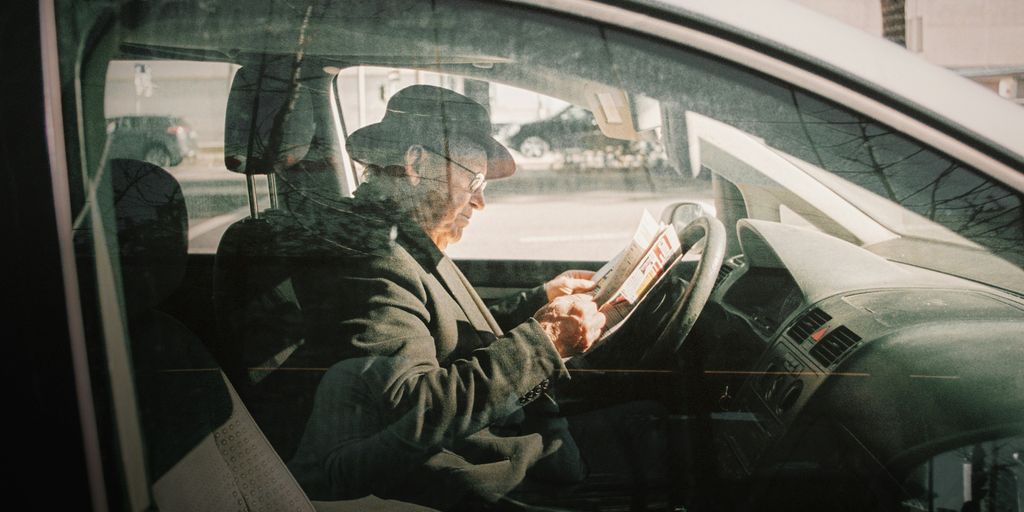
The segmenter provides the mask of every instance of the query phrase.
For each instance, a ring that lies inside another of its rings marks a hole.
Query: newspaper
[[[609,334],[632,311],[633,307],[657,280],[668,266],[680,255],[681,245],[676,231],[672,226],[657,222],[649,211],[645,210],[638,226],[628,246],[598,271],[593,278],[597,285],[592,292],[595,301],[606,317],[605,335]]]

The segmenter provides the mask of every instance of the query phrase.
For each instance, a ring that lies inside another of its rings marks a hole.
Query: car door
[[[85,432],[96,461],[92,473],[134,509],[149,507],[156,479],[147,474],[146,430],[136,405],[147,400],[131,357],[130,316],[137,300],[123,284],[130,271],[117,256],[118,225],[110,211],[116,196],[107,172],[105,109],[143,107],[190,118],[212,146],[222,142],[228,90],[237,67],[287,55],[303,80],[331,83],[314,103],[319,141],[333,149],[331,200],[352,193],[360,171],[342,153],[346,133],[379,119],[388,98],[406,84],[433,83],[471,95],[490,108],[492,121],[533,122],[569,104],[594,112],[602,133],[616,140],[659,144],[665,153],[631,160],[520,160],[516,176],[488,184],[485,207],[449,253],[487,301],[532,287],[568,268],[595,269],[628,245],[645,208],[656,217],[667,205],[693,201],[725,223],[730,260],[691,336],[675,340],[687,350],[660,355],[657,365],[636,367],[651,337],[638,324],[634,341],[603,367],[572,367],[573,380],[585,390],[564,414],[584,416],[601,407],[612,411],[591,421],[594,468],[624,468],[625,479],[594,477],[584,485],[525,488],[519,497],[532,504],[575,510],[608,508],[720,509],[916,508],[938,489],[925,476],[936,465],[952,494],[942,503],[962,506],[991,489],[982,480],[1006,482],[1015,478],[1021,387],[1018,339],[962,338],[956,351],[933,348],[940,336],[891,345],[921,347],[920,355],[873,368],[894,372],[903,364],[933,361],[971,373],[915,373],[890,379],[819,365],[789,330],[813,306],[784,279],[758,281],[745,263],[741,232],[774,271],[805,271],[807,289],[822,289],[870,271],[842,266],[851,252],[899,275],[941,274],[952,295],[983,294],[988,302],[973,311],[1000,329],[974,328],[975,334],[1010,332],[1020,302],[1021,190],[1019,142],[1005,133],[1019,133],[1020,114],[1004,114],[965,84],[836,28],[843,42],[884,52],[883,66],[834,64],[823,54],[752,36],[748,26],[766,15],[740,19],[713,6],[637,8],[588,2],[531,5],[411,0],[368,4],[314,3],[304,8],[268,1],[242,7],[180,2],[117,8],[66,3],[52,18],[54,53],[48,95],[52,125],[50,158],[61,188],[56,191],[66,269],[79,272],[71,308],[85,319],[76,337],[80,368],[97,383],[79,383],[79,403],[97,403]],[[212,297],[215,251],[227,226],[276,210],[274,179],[227,172],[223,151],[212,150],[198,161],[168,173],[180,184],[189,213],[186,277],[158,307],[210,344],[220,336]],[[926,90],[917,103],[898,82],[890,90],[869,72],[893,62],[944,85],[943,95],[970,99],[976,115],[959,123],[960,105],[949,114]],[[801,269],[782,269],[778,250],[751,237],[752,227],[770,225],[792,243],[775,245],[810,255]],[[109,72],[138,60],[151,63],[157,92],[147,98]],[[842,229],[880,204],[897,213],[871,240]],[[944,304],[922,299],[918,309],[883,309],[874,325],[891,326]],[[653,310],[686,298],[691,272],[681,272]],[[200,479],[187,480],[178,495],[232,496]],[[898,230],[914,215],[927,217],[932,238]],[[971,451],[972,464],[992,466],[988,473],[967,471],[958,448],[972,443],[987,444]],[[205,375],[218,367],[174,367],[164,373]],[[695,129],[703,117],[728,126],[719,130]],[[807,207],[847,193],[849,203]],[[927,392],[911,402],[900,401],[904,389]],[[812,27],[819,19],[782,6]],[[981,384],[995,380],[1002,393],[988,393]],[[765,15],[764,7],[747,4],[744,12]],[[925,243],[908,248],[897,243],[911,238]],[[984,131],[987,121],[1012,130]],[[837,295],[833,302],[850,305],[858,300]],[[636,408],[615,409],[623,402],[645,402]],[[986,349],[964,356],[977,340]]]

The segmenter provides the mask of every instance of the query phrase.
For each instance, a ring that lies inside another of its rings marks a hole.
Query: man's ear
[[[419,171],[425,159],[425,150],[422,145],[417,144],[409,146],[405,154],[404,165],[405,173],[413,186],[418,185],[420,181],[420,175]]]

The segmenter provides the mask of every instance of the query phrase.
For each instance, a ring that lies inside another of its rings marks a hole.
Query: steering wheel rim
[[[641,363],[650,363],[668,355],[678,353],[688,335],[714,290],[715,282],[725,257],[726,249],[726,232],[721,220],[703,215],[678,231],[683,256],[701,240],[705,240],[703,252],[691,278],[687,283],[680,299],[667,311],[661,314],[654,324],[654,342],[649,345],[641,358]],[[658,294],[664,295],[671,291],[668,287],[674,282],[685,281],[677,275],[679,271],[680,256],[666,272],[662,279],[641,302],[637,307],[649,306],[650,301],[657,300]]]

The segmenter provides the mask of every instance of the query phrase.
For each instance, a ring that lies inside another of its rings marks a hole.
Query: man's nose
[[[482,188],[472,193],[470,203],[475,209],[482,210],[486,205],[484,194],[484,190]]]

